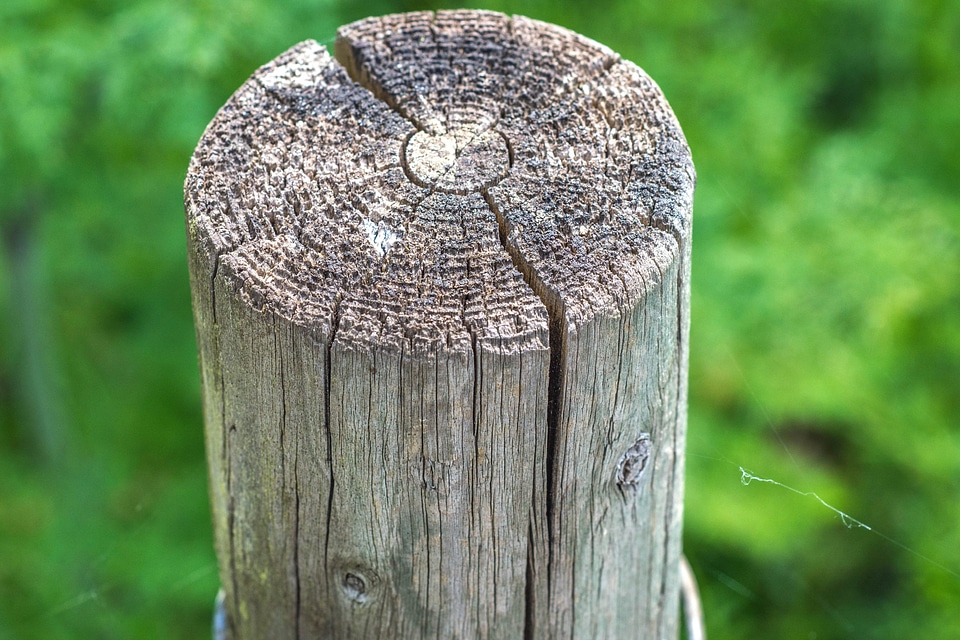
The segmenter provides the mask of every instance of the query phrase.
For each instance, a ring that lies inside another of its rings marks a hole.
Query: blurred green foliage
[[[481,6],[556,22],[599,40],[645,68],[662,85],[687,134],[699,173],[695,219],[690,425],[687,468],[686,551],[701,582],[709,634],[715,638],[955,638],[960,622],[960,183],[960,4],[955,0],[805,0],[801,2],[595,0],[581,3],[488,1]],[[6,0],[0,4],[0,638],[207,638],[217,581],[208,514],[198,379],[185,258],[180,187],[191,151],[214,112],[255,68],[304,38],[330,43],[338,25],[370,14],[459,6],[454,3],[236,0]],[[819,502],[770,484],[740,484],[740,467],[810,492],[874,528],[849,528]]]

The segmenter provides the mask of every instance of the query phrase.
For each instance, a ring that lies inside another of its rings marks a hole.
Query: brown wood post
[[[371,18],[340,28],[333,58],[312,40],[296,46],[257,71],[217,114],[195,150],[185,187],[191,281],[201,364],[214,527],[229,638],[672,638],[677,636],[686,399],[690,235],[694,170],[681,129],[657,86],[640,68],[591,40],[550,24],[488,12],[452,11]]]

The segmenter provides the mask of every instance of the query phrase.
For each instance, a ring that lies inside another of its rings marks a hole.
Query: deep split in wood
[[[680,127],[658,87],[641,69],[591,40],[546,23],[488,12],[459,11],[397,15],[360,21],[339,30],[334,58],[314,42],[299,44],[259,70],[234,94],[208,127],[191,161],[185,188],[191,280],[201,365],[215,539],[229,638],[671,638],[677,636],[686,396],[690,239],[694,169]]]

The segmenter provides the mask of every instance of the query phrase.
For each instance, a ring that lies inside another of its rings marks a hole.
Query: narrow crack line
[[[232,627],[234,618],[239,610],[239,594],[236,563],[236,546],[234,537],[235,529],[236,507],[233,490],[233,451],[232,442],[236,427],[227,423],[227,409],[223,359],[217,315],[217,303],[216,284],[220,263],[220,254],[214,254],[210,276],[211,307],[212,311],[214,344],[213,349],[218,373],[221,432],[222,439],[221,448],[221,461],[226,467],[227,540],[229,549],[229,576],[231,585],[233,606],[232,611],[228,611],[227,620],[228,627]]]
[[[577,564],[579,559],[577,555],[578,548],[575,546],[571,554],[570,563],[570,572],[571,576],[570,587],[570,591],[567,597],[569,603],[575,603],[570,607],[571,623],[571,636],[575,636],[577,627],[576,623],[578,607],[574,604],[578,601],[576,595],[577,575]]]
[[[278,374],[280,391],[279,442],[280,461],[281,479],[281,490],[285,489],[286,474],[285,461],[286,463],[285,448],[286,406],[285,388],[283,367],[282,350],[277,323],[277,317],[275,314],[272,318],[274,338],[274,348],[277,355],[276,365]]]
[[[228,514],[228,529],[230,564],[230,576],[232,588],[233,609],[231,613],[235,616],[240,612],[240,603],[236,561],[235,523],[236,517],[236,506],[233,493],[233,467],[232,463],[233,451],[232,442],[236,429],[232,425],[228,430],[228,434],[231,444],[228,448],[227,471]],[[228,615],[228,626],[233,627],[235,618]]]
[[[338,31],[336,38],[333,57],[353,82],[370,92],[375,99],[383,103],[396,113],[406,120],[419,131],[426,131],[426,127],[398,101],[396,97],[386,91],[373,75],[367,61],[362,61],[355,55],[356,50],[353,44],[353,40],[343,35]],[[395,57],[395,51],[385,39],[379,42],[386,47],[391,58]]]
[[[534,542],[535,538],[533,522],[533,517],[528,520],[528,535],[527,560],[525,576],[525,592],[524,629],[523,640],[534,640],[535,605],[536,605],[534,582],[536,573],[535,566]]]
[[[288,444],[286,440],[287,412],[285,373],[282,343],[276,315],[274,318],[274,345],[276,350],[279,376],[280,396],[281,408],[279,438],[282,495],[286,492],[287,484],[286,461]],[[295,452],[294,459],[294,473],[293,480],[294,500],[292,564],[294,583],[294,619],[295,637],[299,639],[300,595],[301,589],[299,577],[299,495],[297,473],[297,457]]]
[[[362,59],[356,55],[358,50],[353,44],[354,40],[342,35],[338,32],[334,49],[333,57],[346,72],[348,77],[360,86],[369,91],[374,98],[383,103],[414,127],[418,131],[429,131],[426,126],[407,108],[406,103],[401,102],[398,97],[387,91],[375,76],[369,60]],[[396,52],[387,40],[378,41],[388,50],[390,59],[396,58]]]
[[[295,605],[296,621],[295,625],[296,637],[300,639],[300,620],[302,587],[300,577],[299,552],[300,530],[300,494],[298,465],[299,453],[299,436],[296,442],[294,454],[294,576],[296,588],[296,600]]]
[[[479,422],[480,418],[479,409],[482,396],[482,385],[483,375],[481,357],[478,347],[475,333],[471,331],[473,354],[473,392],[471,410],[471,423],[473,439],[473,463],[471,467],[472,477],[468,477],[471,486],[475,486],[479,483],[480,473],[480,459]],[[479,497],[475,491],[469,491],[470,521],[470,530],[475,531],[475,525],[480,522],[481,509],[479,503]],[[468,568],[472,570],[473,555],[468,555],[471,564]],[[474,575],[471,571],[470,575]]]
[[[446,483],[445,471],[442,448],[439,446],[441,441],[440,428],[440,416],[439,403],[434,402],[434,434],[437,444],[437,450],[440,466],[440,483],[434,480],[436,501],[438,537],[441,542],[438,549],[438,557],[437,563],[441,585],[444,577],[444,562],[443,553],[444,549],[443,504],[441,493],[441,483]],[[439,358],[434,364],[434,389],[440,389],[440,369]],[[446,599],[442,587],[438,596],[440,604],[439,609],[443,611]],[[440,637],[441,625],[437,625],[437,636]]]
[[[617,374],[613,402],[613,406],[608,424],[606,441],[605,446],[610,447],[614,444],[614,426],[617,412],[620,405],[620,397],[622,385],[622,375],[624,367],[624,348],[625,338],[624,331],[627,323],[622,320],[618,324],[617,347]]]
[[[530,478],[531,484],[531,495],[528,513],[527,542],[527,562],[525,570],[524,615],[524,640],[530,640],[533,636],[533,622],[535,615],[534,581],[535,577],[534,553],[535,551],[534,520],[538,512],[536,508],[538,503],[536,494],[537,482],[537,460],[536,455],[539,443],[536,432],[534,432],[534,457],[531,465],[532,473]],[[518,396],[516,410],[516,415],[518,430],[522,433],[525,429],[525,425],[520,421],[523,414],[523,405],[522,398]],[[518,356],[518,367],[517,380],[524,380],[523,371],[524,357],[522,353]]]
[[[217,317],[217,306],[216,281],[219,268],[220,258],[218,254],[213,259],[210,281],[211,306],[213,329],[212,334],[214,343],[211,350],[215,357],[215,361],[217,374],[220,403],[221,447],[221,459],[226,461],[227,451],[227,440],[226,407],[224,387],[224,377],[222,359],[222,354],[220,346],[220,334]]]
[[[434,478],[428,474],[429,459],[426,454],[426,431],[423,427],[425,410],[424,403],[422,369],[415,374],[418,379],[416,387],[420,391],[419,396],[420,448],[420,489],[419,493],[420,503],[420,516],[422,520],[424,532],[426,540],[430,540],[430,529],[427,502],[427,494],[435,485]],[[426,569],[425,610],[431,611],[431,586],[432,571],[431,545],[429,541],[425,546]],[[401,384],[401,394],[403,388]],[[401,368],[403,363],[401,359]]]
[[[481,402],[483,387],[483,362],[479,354],[475,349],[474,362],[474,376],[473,419],[473,444],[474,444],[471,486],[479,486],[481,475],[480,416],[477,412]],[[482,498],[479,491],[470,491],[470,501],[471,517],[469,530],[482,540],[483,510]],[[469,574],[476,583],[478,592],[480,588],[481,549],[479,544],[474,544],[469,547],[475,551],[468,555],[470,561]],[[473,604],[473,619],[480,620],[480,602],[477,598]]]
[[[552,291],[523,258],[518,249],[509,242],[508,222],[488,190],[483,190],[484,197],[499,226],[499,236],[503,247],[533,293],[539,297],[548,314],[548,336],[550,360],[547,389],[547,433],[545,470],[546,474],[546,489],[547,564],[545,568],[547,583],[547,607],[552,597],[552,586],[555,533],[554,529],[555,503],[559,424],[563,403],[563,382],[565,375],[563,362],[565,358],[567,322],[564,303],[558,293]]]
[[[687,320],[685,312],[685,296],[687,280],[689,273],[686,267],[686,244],[678,238],[677,292],[676,307],[677,330],[676,337],[677,361],[677,381],[675,387],[675,401],[674,422],[671,430],[673,441],[673,452],[674,458],[667,500],[671,517],[665,519],[666,529],[664,549],[665,572],[668,563],[669,536],[673,519],[672,512],[675,507],[674,492],[677,475],[683,473],[683,469],[679,461],[683,450],[680,445],[685,444],[685,432],[683,442],[679,442],[679,427],[681,420],[685,422],[687,409],[683,390],[686,383],[683,375],[689,370],[685,363],[690,343],[686,339],[685,324]],[[680,536],[677,544],[682,548],[682,528],[676,533]],[[662,589],[665,589],[667,580],[665,575]],[[679,501],[684,498],[680,494]]]
[[[327,500],[326,527],[324,535],[324,566],[329,588],[330,578],[329,552],[333,515],[333,506],[336,480],[335,476],[332,443],[331,401],[332,365],[332,347],[338,331],[341,315],[341,307],[345,294],[337,293],[334,303],[329,337],[324,349],[324,427],[326,439],[326,452],[329,476],[329,486]]]

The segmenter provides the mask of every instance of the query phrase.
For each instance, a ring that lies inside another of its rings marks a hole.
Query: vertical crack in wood
[[[233,637],[236,623],[236,617],[240,610],[239,591],[237,577],[235,531],[235,513],[236,509],[233,491],[232,446],[228,445],[227,450],[228,454],[227,463],[227,488],[228,498],[227,502],[228,536],[230,552],[230,575],[232,591],[233,609],[227,613],[228,626],[231,630],[230,636]],[[231,425],[228,430],[228,437],[232,445],[233,435],[236,430],[235,425]]]
[[[212,333],[214,344],[212,350],[217,361],[217,374],[219,386],[221,439],[221,459],[226,460],[227,447],[226,405],[223,391],[224,387],[223,368],[220,362],[219,327],[217,319],[216,288],[216,280],[219,269],[220,255],[215,255],[212,261],[210,276],[210,292],[211,300],[210,305],[213,329]],[[200,337],[198,332],[198,344],[200,344]]]
[[[689,232],[684,240],[678,230],[675,236],[678,243],[677,305],[677,329],[676,340],[678,361],[677,366],[676,400],[675,404],[677,412],[676,420],[678,427],[681,423],[681,412],[685,412],[687,405],[687,389],[688,382],[685,378],[689,369],[688,361],[689,353],[689,304],[683,301],[689,297],[689,290],[691,237]],[[686,447],[687,416],[682,416],[683,432],[678,428],[673,429],[674,446],[673,477],[683,473],[683,469],[678,469],[678,447]],[[680,548],[680,558],[681,586],[684,579],[684,570],[689,569],[682,551],[682,510],[676,534],[679,538],[677,543]],[[683,509],[682,494],[678,503],[673,500],[673,483],[667,503],[671,509]],[[686,174],[695,184],[695,175],[690,175],[692,168]],[[665,550],[670,547],[665,543]],[[680,482],[684,477],[680,475]],[[668,524],[668,534],[670,529]]]
[[[225,385],[217,310],[217,279],[219,272],[221,254],[215,253],[210,260],[209,280],[210,301],[213,341],[212,353],[215,354],[219,401],[221,433],[221,445],[220,458],[226,469],[226,482],[227,536],[229,551],[229,575],[231,587],[232,610],[226,606],[226,633],[228,638],[235,637],[236,616],[239,610],[239,593],[237,581],[235,531],[235,502],[233,493],[232,442],[236,426],[227,424]]]
[[[296,586],[296,601],[295,605],[296,619],[296,635],[299,640],[300,636],[301,600],[301,591],[299,556],[300,534],[300,512],[299,469],[299,436],[296,442],[294,456],[294,499],[295,503],[294,510],[294,534],[295,538],[294,547],[294,575]]]
[[[329,475],[329,480],[327,502],[326,523],[324,535],[324,546],[323,559],[327,583],[327,593],[333,591],[329,562],[329,547],[331,534],[334,494],[336,481],[334,472],[332,444],[332,430],[330,404],[331,399],[332,357],[332,346],[340,324],[341,305],[345,295],[341,291],[334,300],[330,329],[328,338],[324,347],[324,383],[323,388],[324,402],[323,415],[326,444],[326,459]]]
[[[528,535],[527,562],[525,578],[525,601],[524,624],[523,640],[535,640],[534,631],[535,618],[534,613],[535,600],[534,599],[535,591],[534,587],[535,567],[533,518],[528,524]]]
[[[550,358],[547,391],[547,411],[545,504],[547,536],[546,591],[548,602],[543,604],[548,607],[552,592],[551,585],[552,576],[554,527],[557,438],[562,401],[563,380],[564,376],[563,359],[565,352],[566,317],[563,302],[559,295],[553,293],[524,259],[517,248],[509,242],[509,225],[489,191],[485,189],[482,193],[499,226],[499,235],[503,248],[511,258],[515,267],[522,275],[526,283],[540,299],[547,311],[549,319],[548,327]],[[531,621],[536,619],[535,612],[530,612],[527,617]],[[532,536],[527,543],[533,546]]]
[[[508,241],[508,225],[489,193],[490,183],[479,190],[496,219],[500,243],[527,284],[540,299],[549,314],[548,325],[550,360],[548,380],[546,454],[546,524],[548,541],[553,539],[553,509],[555,440],[554,435],[558,427],[562,384],[562,336],[565,326],[562,301],[555,295],[551,301],[546,294],[547,288]],[[364,63],[348,40],[338,34],[334,55],[353,80],[368,90],[377,98],[409,122],[418,131],[425,131],[424,126],[405,109],[371,77]],[[471,344],[474,361],[474,381],[472,414],[475,458],[479,460],[479,431],[477,408],[480,396],[482,379],[482,366],[475,329],[466,325],[465,310],[461,315],[471,338]],[[528,528],[528,559],[526,573],[524,635],[533,634],[534,617],[534,587],[535,567],[533,563],[534,536],[531,522]],[[498,119],[488,126],[477,130],[456,154],[458,158],[463,150],[487,131],[495,130]],[[512,141],[507,136],[503,136],[507,148],[508,169],[513,166],[514,152]],[[412,182],[417,183],[403,153],[400,160],[405,173]],[[553,546],[547,543],[548,562],[545,568],[549,593],[550,567]],[[413,207],[413,212],[417,211],[424,200],[434,194],[436,188],[422,184],[429,192]],[[454,162],[436,182],[457,168]],[[604,70],[609,69],[616,60],[604,64]],[[436,39],[435,29],[431,22],[431,35]],[[496,580],[494,586],[496,602]]]
[[[280,328],[274,316],[274,332],[279,378],[281,411],[279,436],[280,440],[281,495],[285,495],[287,487],[286,455],[289,444],[286,437],[287,417],[287,408],[285,370],[283,356],[284,350],[280,336]],[[295,638],[300,638],[300,610],[301,588],[299,573],[299,492],[297,472],[297,458],[298,438],[295,438],[294,445],[295,452],[294,457],[293,482],[294,498],[293,521],[292,575],[294,584],[294,623]]]
[[[431,479],[436,489],[434,493],[436,501],[438,535],[440,540],[444,539],[443,525],[444,525],[441,493],[440,486],[431,475]],[[439,432],[440,424],[439,408],[438,403],[434,402],[433,411],[434,437],[437,443],[438,449],[438,457],[440,457],[439,446],[441,439]],[[440,359],[438,358],[434,365],[434,377],[433,386],[435,390],[440,388],[439,376],[440,368]],[[440,568],[441,582],[444,564],[443,551],[443,546],[439,545],[439,556],[437,564]],[[437,637],[440,637],[442,625],[438,615],[437,633]],[[439,609],[442,610],[444,605],[443,592],[438,595],[440,599],[440,605]],[[445,483],[446,481],[441,470],[441,482]],[[428,576],[430,571],[428,567]]]

